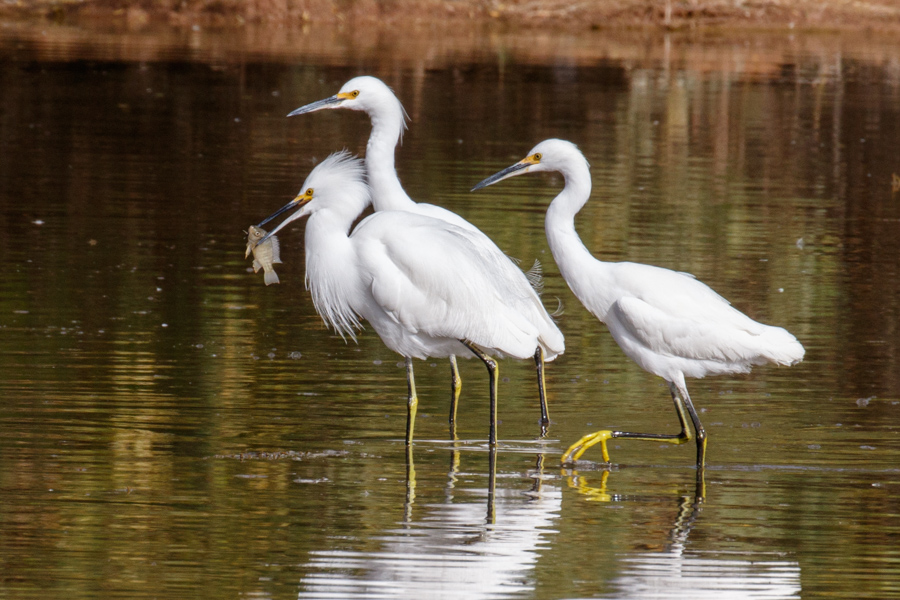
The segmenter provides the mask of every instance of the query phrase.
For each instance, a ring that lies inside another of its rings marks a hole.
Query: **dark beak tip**
[[[329,108],[340,105],[341,100],[337,96],[333,96],[303,106],[288,113],[287,117],[314,112],[325,108]]]

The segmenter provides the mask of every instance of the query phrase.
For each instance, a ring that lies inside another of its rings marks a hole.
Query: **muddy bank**
[[[323,23],[341,23],[407,25],[444,28],[470,24],[581,30],[614,28],[689,29],[746,28],[846,31],[851,30],[900,31],[900,0],[873,0],[868,2],[851,0],[611,0],[584,2],[564,0],[247,0],[8,0],[0,4],[0,16],[5,20],[45,20],[61,23],[98,19],[117,21],[129,26],[153,24],[229,26],[260,23],[276,23],[288,26]]]

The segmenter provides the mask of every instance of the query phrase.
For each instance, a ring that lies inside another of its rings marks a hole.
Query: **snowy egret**
[[[344,151],[331,155],[310,172],[300,194],[262,223],[290,210],[299,208],[257,243],[261,244],[294,220],[308,215],[305,234],[306,278],[317,313],[339,334],[354,339],[363,319],[367,320],[388,347],[406,358],[409,391],[407,445],[412,441],[417,400],[412,365],[412,358],[445,357],[470,351],[484,362],[490,375],[490,445],[496,445],[497,364],[488,354],[530,358],[541,345],[539,329],[515,307],[522,292],[511,280],[497,276],[485,259],[478,237],[471,231],[434,218],[403,211],[381,211],[368,216],[351,231],[352,225],[370,203],[370,191],[363,178],[363,162]]]
[[[511,306],[538,328],[540,343],[535,350],[534,359],[537,370],[542,430],[546,430],[549,421],[544,382],[544,361],[548,362],[564,351],[564,336],[543,306],[539,296],[532,287],[529,277],[540,278],[533,272],[526,275],[482,232],[457,214],[438,206],[413,201],[404,190],[398,178],[395,167],[395,150],[406,127],[406,114],[403,106],[388,86],[378,78],[359,75],[343,85],[337,94],[301,107],[289,113],[288,117],[327,109],[341,108],[366,112],[371,121],[372,127],[367,146],[365,159],[368,181],[372,191],[372,203],[375,211],[400,210],[435,218],[472,232],[468,242],[476,245],[483,258],[485,268],[490,268],[494,276],[505,280],[513,294],[510,298]],[[451,355],[451,395],[450,424],[454,426],[461,383],[455,356]]]
[[[679,435],[649,434],[603,430],[584,436],[563,454],[563,463],[578,459],[591,446],[600,442],[604,460],[609,461],[606,442],[610,437],[663,441],[679,444],[691,441],[692,437],[685,413],[689,414],[696,432],[698,470],[705,465],[706,435],[686,388],[685,377],[701,378],[707,375],[749,372],[752,366],[770,362],[782,365],[793,365],[803,360],[804,348],[787,330],[756,322],[731,306],[729,302],[691,275],[654,266],[628,262],[605,262],[595,259],[576,233],[574,218],[590,197],[591,181],[588,162],[575,144],[551,138],[535,146],[524,159],[477,184],[473,191],[510,177],[530,172],[557,171],[564,177],[564,188],[551,203],[546,214],[545,229],[551,251],[563,277],[574,294],[594,316],[604,323],[625,354],[645,370],[665,379],[669,386],[681,427]]]

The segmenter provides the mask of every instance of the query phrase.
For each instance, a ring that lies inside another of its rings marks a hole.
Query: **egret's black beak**
[[[485,179],[473,187],[471,191],[475,191],[493,184],[509,177],[515,176],[524,172],[524,170],[536,164],[533,160],[529,157],[504,169]]]
[[[312,199],[311,195],[305,193],[295,197],[295,198],[259,223],[256,227],[261,228],[265,224],[288,211],[292,209],[298,209],[305,205]],[[292,215],[278,226],[261,238],[254,246],[255,247],[265,242],[295,217]]]
[[[289,117],[312,112],[323,109],[335,108],[341,104],[346,98],[341,96],[339,93],[335,95],[306,105],[296,109],[287,115]]]
[[[298,206],[299,197],[294,199],[260,222],[256,227],[260,228],[267,223],[271,221],[289,210]]]

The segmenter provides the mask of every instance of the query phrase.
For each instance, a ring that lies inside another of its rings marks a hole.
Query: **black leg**
[[[461,378],[459,374],[458,366],[456,356],[450,355],[451,379],[451,400],[449,420],[451,439],[456,439],[456,420],[458,401],[461,391]]]
[[[459,340],[483,362],[488,370],[490,378],[490,422],[489,445],[494,446],[497,442],[497,390],[499,374],[498,363],[473,344],[464,340]]]
[[[411,446],[413,441],[414,428],[417,406],[417,398],[415,386],[412,358],[408,357],[406,359],[408,390],[408,411],[407,418],[406,441],[407,446]]]
[[[545,389],[544,356],[542,347],[538,346],[534,355],[534,359],[536,367],[541,411],[541,437],[545,437],[550,422]]]

